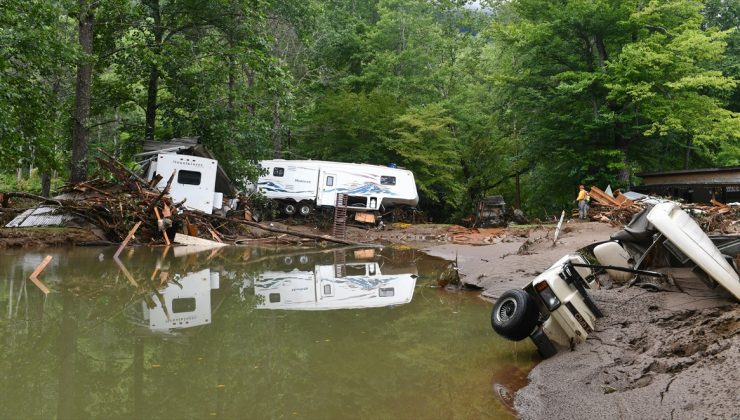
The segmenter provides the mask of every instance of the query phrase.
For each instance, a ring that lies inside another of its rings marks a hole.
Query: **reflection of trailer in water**
[[[167,332],[172,329],[180,329],[210,324],[211,320],[211,289],[219,289],[219,273],[213,272],[209,268],[197,272],[189,273],[183,277],[169,283],[167,287],[159,291],[164,301],[164,309],[157,296],[151,296],[156,306],[149,308],[145,301],[141,301],[141,306],[144,323],[148,325],[149,329],[156,332]]]
[[[260,274],[254,283],[255,294],[258,298],[257,307],[261,309],[312,310],[322,310],[379,307],[404,304],[411,301],[416,282],[417,275],[413,273],[383,275],[377,262],[363,262],[331,265],[315,265],[314,271],[303,271],[296,269],[288,272],[268,271]]]

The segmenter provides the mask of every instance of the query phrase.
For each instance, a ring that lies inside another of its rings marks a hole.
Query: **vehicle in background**
[[[588,292],[599,287],[597,276],[604,273],[616,281],[626,282],[635,276],[666,277],[662,272],[643,270],[642,266],[649,258],[662,261],[661,266],[685,267],[710,286],[720,286],[740,302],[740,281],[737,267],[734,262],[740,248],[740,237],[708,237],[690,216],[675,203],[661,202],[638,213],[624,229],[614,234],[610,240],[591,247],[590,252],[598,264],[593,264],[582,254],[566,255],[522,289],[512,289],[502,294],[494,304],[491,319],[493,329],[507,339],[518,341],[529,337],[537,347],[540,354],[546,358],[556,354],[559,348],[571,348],[584,341],[594,329],[596,320],[603,315]]]
[[[267,172],[258,178],[257,187],[267,198],[277,201],[280,205],[282,212],[288,215],[298,214],[306,217],[317,207],[334,207],[337,202],[337,193],[347,195],[347,210],[370,212],[396,206],[416,206],[419,199],[412,171],[389,166],[310,160],[288,160],[276,159],[260,161],[260,165]]]
[[[477,207],[473,227],[504,227],[507,225],[506,214],[506,203],[501,195],[496,195],[494,196],[486,197],[479,202]]]

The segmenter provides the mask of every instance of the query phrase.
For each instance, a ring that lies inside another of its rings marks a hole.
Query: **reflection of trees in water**
[[[486,318],[490,306],[474,297],[445,293],[419,285],[412,303],[394,308],[316,312],[256,311],[254,294],[238,295],[239,274],[212,292],[213,314],[211,325],[184,330],[175,337],[150,334],[139,325],[130,322],[125,307],[140,306],[139,298],[160,282],[155,269],[172,277],[207,266],[223,272],[242,273],[252,269],[241,257],[244,250],[162,259],[162,249],[122,257],[140,287],[133,289],[105,255],[101,263],[97,253],[69,257],[76,267],[57,267],[60,280],[51,287],[71,293],[53,293],[46,299],[32,286],[17,305],[20,280],[15,280],[11,318],[0,321],[3,344],[0,354],[0,372],[6,378],[0,385],[4,401],[0,417],[119,418],[203,418],[215,413],[226,418],[267,417],[335,417],[351,412],[356,417],[397,417],[400,412],[419,417],[478,416],[491,410],[487,400],[491,375],[486,367],[511,347],[486,346],[487,340],[496,340],[485,325],[473,328]],[[375,260],[389,267],[404,256],[419,257],[416,253],[405,249],[385,259],[388,253],[377,253]],[[6,279],[24,278],[20,265],[2,265]],[[10,280],[3,282],[0,303],[9,305]],[[437,263],[417,259],[422,276]],[[488,377],[481,385],[473,379]]]

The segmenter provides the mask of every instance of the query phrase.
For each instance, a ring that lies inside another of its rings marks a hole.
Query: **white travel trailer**
[[[307,160],[287,160],[277,159],[260,161],[260,165],[267,173],[258,179],[258,188],[265,196],[279,202],[284,213],[291,215],[295,213],[305,216],[309,214],[315,206],[335,207],[338,193],[347,194],[348,198],[348,209],[356,211],[377,211],[384,208],[403,205],[414,206],[419,202],[413,173],[408,170],[387,166]]]
[[[175,282],[169,283],[167,287],[159,292],[163,298],[164,306],[155,295],[151,297],[156,306],[150,309],[145,302],[140,302],[144,320],[152,332],[168,332],[174,329],[181,329],[210,324],[212,316],[211,299],[211,289],[219,289],[219,272],[213,272],[208,268],[197,272],[189,273]]]
[[[287,272],[270,271],[261,273],[254,283],[255,295],[261,297],[257,305],[259,309],[310,310],[322,310],[381,307],[410,303],[413,295],[417,277],[414,273],[383,275],[377,262],[364,262],[339,265],[316,265],[312,271],[306,271],[297,269]]]
[[[147,179],[151,181],[157,173],[163,177],[156,186],[160,191],[165,188],[171,175],[175,171],[175,176],[171,185],[169,193],[175,203],[186,199],[184,206],[189,209],[198,210],[211,214],[214,208],[220,208],[223,195],[215,192],[218,164],[216,160],[195,156],[170,153],[157,154],[156,159],[151,161],[147,173]]]

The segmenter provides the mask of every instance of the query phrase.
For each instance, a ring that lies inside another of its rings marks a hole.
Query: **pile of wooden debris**
[[[237,237],[250,234],[245,226],[258,228],[265,231],[320,241],[328,241],[352,245],[357,243],[324,235],[316,235],[277,228],[252,221],[249,210],[231,211],[228,217],[190,209],[185,205],[186,199],[175,203],[169,193],[175,175],[174,171],[161,191],[157,186],[163,178],[156,174],[152,180],[145,180],[111,156],[101,151],[104,156],[96,158],[101,171],[94,179],[75,184],[66,185],[53,200],[24,193],[7,193],[0,197],[4,207],[10,207],[9,198],[24,197],[42,202],[37,207],[25,209],[9,227],[21,227],[90,224],[99,229],[108,241],[117,243],[128,240],[131,233],[136,232],[136,241],[145,244],[170,244],[178,233],[187,237],[198,237],[217,242],[235,242]]]
[[[611,195],[593,185],[589,192],[591,199],[589,206],[588,216],[590,220],[602,222],[620,226],[628,224],[633,216],[646,206],[647,200],[632,200],[617,190]],[[712,199],[709,205],[695,204],[682,204],[681,207],[694,217],[705,231],[710,232],[732,233],[740,231],[740,205],[728,205]],[[577,217],[578,212],[576,208],[573,212],[573,217]]]

